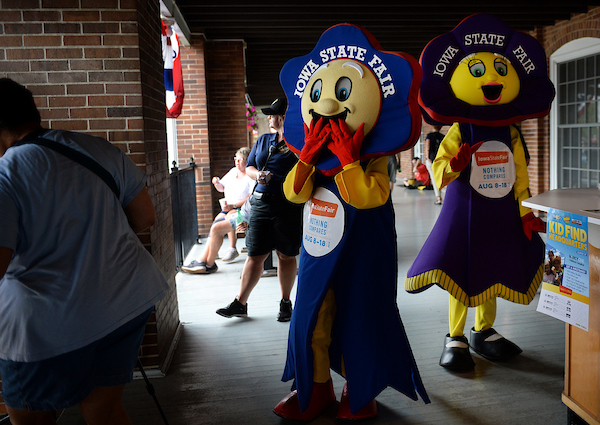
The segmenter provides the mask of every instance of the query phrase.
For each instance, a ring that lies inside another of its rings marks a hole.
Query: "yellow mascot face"
[[[301,110],[304,123],[310,127],[311,119],[316,123],[321,116],[326,120],[335,119],[341,119],[345,121],[351,131],[355,132],[362,123],[364,123],[364,135],[368,134],[377,121],[380,112],[382,100],[378,81],[370,69],[356,61],[341,59],[329,62],[321,66],[312,76],[307,85],[310,90],[305,90],[301,102]]]
[[[510,103],[518,96],[520,89],[520,80],[516,71],[508,59],[500,55],[489,52],[478,52],[464,58],[454,71],[450,80],[450,85],[457,98],[471,105],[478,106],[498,105]]]

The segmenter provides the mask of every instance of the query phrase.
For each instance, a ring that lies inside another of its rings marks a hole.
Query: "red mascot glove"
[[[484,142],[479,142],[471,147],[468,143],[463,143],[460,148],[456,155],[450,160],[450,164],[451,170],[455,172],[459,172],[465,169],[468,165],[471,159],[471,155],[479,149]]]
[[[342,166],[344,167],[360,159],[360,149],[363,141],[364,133],[364,123],[362,123],[353,136],[344,120],[339,120],[339,122],[331,121],[330,123],[332,132],[331,135],[332,142],[327,146],[333,154],[339,159]]]
[[[305,136],[304,145],[300,153],[299,159],[305,163],[313,166],[318,161],[319,154],[324,145],[328,142],[331,129],[329,125],[325,125],[323,118],[319,118],[316,124],[311,119],[310,128],[305,124],[304,125]]]
[[[523,230],[527,238],[531,240],[533,232],[537,232],[546,233],[546,225],[544,221],[537,217],[531,212],[521,217]]]

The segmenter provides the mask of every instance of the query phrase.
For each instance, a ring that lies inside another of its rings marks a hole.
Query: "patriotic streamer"
[[[181,114],[184,97],[184,91],[182,71],[179,52],[179,42],[177,34],[162,20],[162,44],[164,68],[164,81],[166,92],[166,106],[167,118],[176,118]]]

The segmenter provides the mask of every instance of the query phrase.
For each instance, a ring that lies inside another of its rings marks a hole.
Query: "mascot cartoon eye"
[[[335,90],[336,98],[340,101],[344,101],[348,99],[350,95],[352,88],[352,81],[347,77],[342,77],[337,81]]]
[[[480,77],[484,75],[486,70],[484,63],[480,60],[478,59],[474,59],[470,61],[469,60],[468,68],[469,66],[469,70],[474,77]]]
[[[311,89],[310,97],[312,101],[312,102],[316,102],[320,99],[322,91],[322,84],[323,84],[321,79],[318,79],[313,85]]]
[[[508,68],[506,63],[501,59],[497,59],[494,61],[494,65],[497,72],[500,76],[506,76],[507,74]]]

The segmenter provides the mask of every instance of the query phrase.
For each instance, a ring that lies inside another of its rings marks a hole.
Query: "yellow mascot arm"
[[[450,160],[458,153],[462,138],[460,132],[460,128],[458,123],[454,123],[451,127],[441,143],[436,157],[432,165],[433,177],[440,190],[445,187],[460,175],[460,172],[451,171]]]
[[[522,206],[521,202],[531,196],[529,188],[529,181],[525,155],[522,141],[518,131],[514,126],[510,126],[511,130],[512,149],[515,163],[516,173],[516,178],[514,186],[514,196],[519,206],[520,216],[522,217],[532,211],[530,208]]]
[[[290,202],[301,204],[307,201],[311,197],[313,190],[315,178],[315,166],[307,164],[302,161],[298,161],[296,165],[290,171],[286,177],[283,184],[283,190],[286,197]]]
[[[342,171],[335,175],[334,179],[343,200],[358,209],[368,209],[377,207],[386,203],[389,197],[390,190],[389,183],[389,176],[387,170],[388,157],[384,156],[369,161],[365,171],[358,160],[344,167]]]

